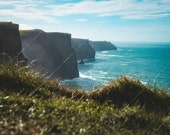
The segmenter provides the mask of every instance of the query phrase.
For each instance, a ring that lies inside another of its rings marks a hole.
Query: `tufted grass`
[[[102,103],[114,104],[116,107],[131,106],[138,105],[144,108],[149,111],[154,111],[163,113],[167,113],[170,112],[170,94],[167,93],[163,90],[161,90],[155,87],[148,87],[142,84],[139,80],[135,79],[128,79],[127,77],[123,76],[114,81],[111,81],[109,84],[97,90],[89,92],[89,96],[94,100],[99,102]]]
[[[38,72],[29,71],[27,67],[19,67],[16,65],[0,65],[0,132],[2,135],[15,134],[21,134],[28,135],[32,134],[39,135],[63,135],[67,134],[98,135],[113,135],[111,134],[131,135],[135,134],[144,135],[158,134],[170,135],[170,95],[167,93],[156,88],[150,88],[145,86],[135,79],[129,79],[125,77],[121,77],[115,81],[110,82],[109,84],[101,88],[88,92],[77,90],[71,90],[62,86],[58,82],[41,77]]]

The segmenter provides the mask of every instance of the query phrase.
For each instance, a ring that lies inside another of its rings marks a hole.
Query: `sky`
[[[103,40],[115,42],[170,42],[170,0],[0,0],[0,21],[11,21],[14,23],[18,23],[21,29],[41,29],[47,32],[58,32],[71,33],[73,38],[83,38],[93,40]]]

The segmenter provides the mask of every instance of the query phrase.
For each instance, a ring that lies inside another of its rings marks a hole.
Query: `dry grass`
[[[78,90],[71,90],[62,86],[57,81],[48,80],[42,77],[37,73],[28,71],[27,67],[19,67],[15,65],[8,66],[4,65],[0,65],[0,131],[2,135],[13,134],[22,134],[26,135],[33,134],[42,135],[63,134],[61,135],[70,134],[81,134],[85,135],[92,134],[101,135],[105,134],[109,135],[116,134],[124,134],[128,135],[137,134],[141,135],[148,134],[160,134],[169,135],[170,131],[170,120],[169,116],[170,108],[170,95],[162,91],[160,91],[155,88],[149,88],[140,83],[138,80],[121,77],[117,80],[98,90],[86,92]]]

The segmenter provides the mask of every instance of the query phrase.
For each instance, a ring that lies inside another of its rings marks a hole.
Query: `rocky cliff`
[[[116,46],[110,42],[104,41],[90,41],[91,46],[96,50],[94,51],[99,51],[112,50],[117,50]]]
[[[36,68],[39,67],[41,72],[44,73],[53,78],[62,79],[71,79],[79,76],[75,52],[71,45],[71,34],[61,33],[56,33],[58,32],[52,33],[47,33],[41,30],[32,30],[28,31],[21,31],[20,33],[21,37],[22,45],[24,49],[23,53],[25,57],[29,60],[29,64],[30,63],[35,60],[34,64]]]
[[[11,22],[0,22],[0,63],[5,59],[2,57],[6,56],[7,58],[7,55],[11,57],[14,62],[17,62],[21,60],[26,60],[23,55],[22,52],[22,48],[21,41],[19,33],[19,26],[18,24],[14,24]]]
[[[76,55],[78,60],[83,59],[91,59],[95,58],[95,51],[91,46],[89,43],[89,40],[88,39],[84,39],[72,38],[71,43],[72,43],[72,47],[75,49]]]

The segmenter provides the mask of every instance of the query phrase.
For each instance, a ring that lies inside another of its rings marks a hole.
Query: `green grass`
[[[123,76],[118,79],[118,80],[110,82],[108,85],[98,90],[90,92],[90,97],[96,101],[103,103],[107,101],[108,104],[113,104],[117,107],[122,107],[127,105],[130,106],[139,105],[149,111],[154,111],[164,113],[162,112],[166,113],[170,112],[170,95],[163,91],[156,88],[150,88],[143,85],[139,80],[133,79],[129,79],[126,77]]]
[[[170,95],[167,93],[154,88],[150,88],[143,85],[137,80],[133,79],[129,79],[125,77],[121,77],[115,81],[99,89],[87,92],[78,90],[71,90],[62,86],[56,81],[45,79],[35,72],[28,71],[27,67],[19,67],[15,65],[5,66],[7,65],[0,65],[0,132],[2,135],[15,134],[19,135],[21,134],[28,135],[32,134],[37,135],[51,135],[55,134],[64,135],[72,134],[93,135],[120,135],[132,135],[136,134],[143,135],[149,135],[153,134],[164,135],[170,135]]]
[[[0,22],[0,25],[10,25],[14,23],[11,22]]]

